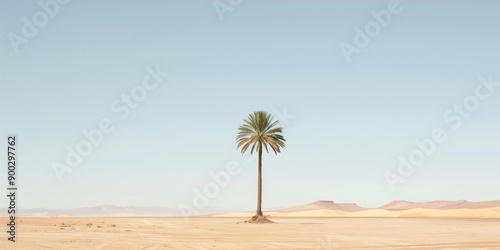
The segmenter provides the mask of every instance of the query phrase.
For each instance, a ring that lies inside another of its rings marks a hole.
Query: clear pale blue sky
[[[73,1],[67,4],[26,44],[21,45],[15,54],[7,37],[8,32],[21,33],[23,15],[29,19],[42,8],[33,1],[7,1],[0,10],[0,87],[0,134],[17,133],[19,137],[19,179],[21,207],[69,208],[104,204],[177,207],[181,202],[190,206],[194,188],[202,189],[211,180],[208,172],[223,170],[227,162],[238,161],[243,169],[219,195],[211,200],[210,206],[254,210],[256,201],[257,162],[250,162],[236,150],[235,139],[238,127],[251,111],[285,109],[295,116],[285,128],[286,148],[277,156],[269,154],[264,157],[264,208],[283,207],[325,199],[337,202],[356,202],[362,206],[375,207],[397,199],[417,201],[466,199],[474,201],[500,199],[500,90],[481,103],[479,108],[455,131],[442,119],[443,113],[473,93],[479,82],[477,77],[492,74],[494,80],[500,81],[500,36],[498,32],[500,1],[401,1],[403,9],[349,65],[338,48],[341,42],[353,43],[354,27],[362,27],[373,18],[369,12],[387,9],[387,1],[244,1],[220,21],[211,1]],[[81,130],[95,128],[101,119],[109,117],[117,127],[61,184],[52,170],[52,161],[64,162],[67,146],[74,147],[83,137]],[[382,175],[397,168],[399,156],[407,157],[415,147],[413,140],[427,138],[436,127],[446,130],[448,138],[426,162],[392,192]],[[147,72],[146,67],[156,65],[171,75],[122,121],[110,108],[111,103],[140,83]],[[6,171],[1,170],[0,177],[5,187]],[[0,202],[6,205],[6,197],[2,196]]]

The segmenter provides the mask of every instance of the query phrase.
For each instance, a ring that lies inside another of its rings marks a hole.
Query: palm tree
[[[279,153],[281,148],[285,146],[285,140],[281,134],[283,128],[275,126],[280,122],[275,120],[273,116],[263,111],[257,111],[250,114],[248,120],[244,120],[244,124],[239,127],[239,132],[236,139],[238,150],[241,146],[241,153],[244,154],[247,149],[252,145],[250,153],[253,154],[255,148],[259,155],[258,164],[258,198],[256,215],[251,220],[258,221],[263,218],[263,214],[261,210],[262,194],[262,151],[263,145],[267,152],[269,153],[268,146],[273,150],[275,154]]]

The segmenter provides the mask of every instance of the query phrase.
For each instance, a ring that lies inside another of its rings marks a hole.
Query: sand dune
[[[422,216],[438,216],[445,217],[455,215],[461,217],[475,217],[477,213],[481,216],[497,216],[495,209],[489,210],[488,209],[500,207],[500,200],[477,202],[470,202],[465,200],[451,201],[414,202],[401,200],[397,201],[393,201],[385,205],[378,208],[363,208],[354,203],[336,203],[332,201],[321,200],[308,204],[295,206],[270,212],[269,215],[290,216],[300,215],[309,216],[307,211],[316,211],[311,214],[320,213],[315,210],[330,210],[330,212],[325,211],[320,212],[327,215],[364,216],[365,214],[368,216],[374,215],[386,217],[397,217],[404,215],[419,213]],[[459,210],[461,211],[438,212],[432,210]],[[461,209],[470,209],[474,210],[483,209],[487,209],[481,211],[470,211]],[[394,213],[392,212],[402,211],[402,213]],[[414,210],[416,209],[425,209],[423,210]],[[337,213],[339,212],[347,212],[345,213]],[[356,212],[364,212],[362,213],[354,213]]]
[[[500,207],[494,208],[472,209],[454,209],[444,210],[419,208],[399,211],[392,211],[381,209],[375,209],[352,212],[339,211],[327,209],[318,209],[306,211],[290,212],[264,212],[265,215],[273,217],[385,217],[389,218],[408,217],[419,217],[442,218],[446,217],[453,218],[500,218]],[[253,211],[248,213],[233,213],[217,215],[213,215],[216,217],[250,217],[254,215]]]
[[[418,208],[406,210],[396,211],[391,211],[380,209],[370,210],[353,213],[351,213],[349,217],[440,217],[463,218],[500,218],[500,206],[495,208],[473,209],[451,209],[447,210]]]
[[[375,209],[365,208],[360,207],[354,203],[335,203],[332,201],[321,200],[308,204],[267,212],[263,214],[274,217],[379,217],[396,218],[401,217],[458,218],[500,218],[500,200],[479,202],[470,202],[465,200],[451,201],[409,202],[411,201],[394,201]],[[246,213],[233,213],[214,215],[217,217],[249,217],[254,215],[254,212]]]
[[[495,208],[470,209],[457,209],[441,210],[419,209],[405,210],[403,214],[399,217],[439,217],[462,218],[500,218],[500,206]]]

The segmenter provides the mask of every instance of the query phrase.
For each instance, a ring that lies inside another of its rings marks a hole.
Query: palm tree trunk
[[[262,144],[260,141],[259,145],[259,149],[258,176],[258,195],[257,212],[256,210],[257,216],[263,216],[263,214],[261,210],[262,194]]]

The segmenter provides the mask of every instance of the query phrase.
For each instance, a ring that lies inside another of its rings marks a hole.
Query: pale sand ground
[[[235,223],[249,218],[221,217],[198,217],[189,218],[189,222],[182,218],[19,218],[17,243],[8,242],[4,233],[0,240],[0,249],[176,249],[334,249],[338,248],[357,249],[461,249],[467,248],[486,249],[500,249],[500,219],[430,218],[321,218],[317,217],[295,218],[290,217],[272,218],[277,224],[259,224]],[[1,218],[2,225],[6,225],[7,218]]]

